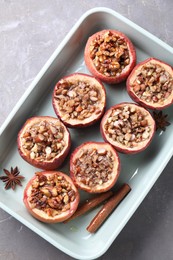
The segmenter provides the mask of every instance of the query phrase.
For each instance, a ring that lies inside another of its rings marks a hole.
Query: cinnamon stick
[[[80,205],[74,214],[68,219],[63,222],[66,223],[77,217],[78,217],[84,214],[100,204],[113,195],[113,192],[112,191],[108,191],[104,193],[102,193],[93,198],[89,199],[84,203]]]
[[[121,188],[107,201],[96,215],[92,220],[86,229],[87,229],[87,231],[91,233],[95,233],[102,224],[111,213],[122,200],[130,191],[131,189],[129,185],[127,184],[123,184]]]

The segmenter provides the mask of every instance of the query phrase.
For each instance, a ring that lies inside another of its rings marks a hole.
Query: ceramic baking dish
[[[150,56],[154,56],[172,65],[173,57],[173,49],[169,46],[157,38],[135,24],[114,11],[106,8],[95,8],[85,13],[78,21],[52,55],[15,107],[0,129],[0,155],[1,175],[3,168],[9,169],[17,165],[19,167],[21,174],[25,176],[25,181],[23,181],[23,187],[17,187],[16,191],[4,189],[4,184],[0,181],[0,207],[6,211],[22,223],[48,241],[53,245],[67,254],[77,259],[94,259],[105,253],[147,194],[161,173],[173,154],[173,148],[172,144],[173,136],[173,124],[170,125],[165,132],[158,132],[149,148],[140,154],[134,155],[126,155],[120,154],[122,167],[120,177],[115,189],[123,183],[127,183],[131,186],[132,190],[97,232],[91,235],[86,231],[86,227],[98,210],[98,208],[81,217],[66,224],[45,224],[38,221],[28,214],[23,204],[22,200],[24,187],[33,174],[38,170],[25,162],[19,155],[17,150],[16,141],[17,133],[27,118],[33,115],[46,115],[55,116],[52,106],[51,101],[52,92],[55,84],[62,76],[75,72],[80,72],[89,73],[85,66],[83,56],[84,47],[87,39],[93,33],[102,29],[110,28],[119,30],[126,34],[133,42],[137,51],[137,62],[141,61]],[[97,124],[87,129],[70,130],[73,144],[72,149],[83,142],[91,140],[97,141],[102,140],[99,130],[99,124]],[[109,86],[105,84],[107,95],[107,108],[114,104],[124,101],[131,101],[125,89],[125,82],[116,86]],[[60,170],[68,174],[69,168],[68,157]],[[169,108],[164,111],[168,114],[169,120],[172,124],[173,118],[171,110],[173,108]],[[81,193],[81,200],[88,196],[84,193]]]

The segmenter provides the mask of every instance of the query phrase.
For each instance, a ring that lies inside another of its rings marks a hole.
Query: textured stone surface
[[[101,1],[61,0],[0,0],[0,91],[1,95],[0,108],[0,126],[44,64],[67,33],[83,13],[93,7],[103,6],[111,8],[123,15],[152,33],[173,47],[172,20],[173,0],[164,1],[160,0],[106,0]],[[109,249],[100,259],[105,260],[115,259],[118,260],[122,259],[145,260],[151,259],[156,260],[172,260],[173,254],[172,240],[173,232],[173,227],[172,223],[173,215],[173,180],[172,176],[173,160],[171,160],[159,179],[131,219],[115,241]],[[46,260],[51,260],[55,259],[68,260],[73,259],[51,245],[31,231],[2,210],[0,210],[0,260],[33,260],[37,259]]]

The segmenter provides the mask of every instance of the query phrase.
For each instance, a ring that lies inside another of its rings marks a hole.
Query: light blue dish
[[[116,29],[121,31],[127,35],[135,45],[137,50],[137,60],[138,62],[150,56],[163,60],[173,66],[173,49],[169,46],[157,38],[135,24],[112,10],[105,8],[94,8],[83,15],[71,30],[47,62],[15,107],[3,125],[0,130],[0,162],[1,168],[10,169],[11,166],[18,166],[20,170],[21,174],[25,176],[25,180],[23,183],[23,188],[17,188],[15,192],[11,190],[5,191],[2,183],[0,183],[0,207],[6,211],[36,233],[67,254],[77,259],[94,259],[102,255],[108,249],[119,233],[136,210],[159,176],[172,156],[173,152],[172,139],[173,141],[173,124],[170,125],[164,133],[160,132],[156,133],[153,141],[149,148],[140,154],[134,155],[126,155],[120,154],[122,167],[120,177],[115,189],[121,184],[126,182],[131,186],[132,190],[108,219],[96,233],[91,235],[86,230],[87,226],[98,210],[98,209],[93,210],[89,213],[67,224],[45,224],[40,222],[35,219],[27,212],[22,200],[24,187],[37,169],[26,163],[18,154],[16,142],[17,133],[27,118],[33,115],[46,115],[55,116],[52,106],[51,101],[52,92],[55,84],[62,76],[75,72],[80,72],[89,73],[85,66],[83,56],[84,48],[87,38],[93,33],[102,29]],[[99,130],[99,124],[85,129],[70,130],[72,138],[73,148],[85,141],[100,141],[102,140]],[[131,100],[126,92],[125,83],[115,86],[110,86],[106,85],[107,97],[107,108],[117,103]],[[173,123],[172,106],[165,111],[169,116],[169,121]],[[68,173],[69,169],[68,157],[61,170]],[[81,195],[82,200],[88,196],[84,191]]]

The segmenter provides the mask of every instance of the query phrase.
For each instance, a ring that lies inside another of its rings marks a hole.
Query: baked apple
[[[71,155],[70,160],[70,174],[72,179],[74,183],[77,187],[90,193],[99,193],[104,192],[112,188],[116,182],[119,176],[120,170],[120,161],[118,155],[111,145],[107,143],[99,142],[86,142],[81,145],[75,149]]]
[[[118,151],[123,153],[132,154],[140,152],[147,148],[151,141],[154,135],[155,131],[155,122],[153,118],[149,112],[144,108],[136,104],[127,102],[125,103],[121,103],[114,106],[109,109],[105,114],[102,119],[100,127],[101,133],[105,141],[109,143]]]
[[[56,85],[54,89],[53,96],[53,106],[56,114],[62,121],[66,126],[71,127],[85,127],[93,124],[100,119],[104,112],[105,107],[106,103],[106,94],[105,89],[103,85],[100,81],[93,77],[89,75],[79,73],[75,73],[65,77],[59,81]]]
[[[42,169],[51,170],[58,168],[62,164],[66,157],[70,149],[71,143],[71,138],[69,132],[63,123],[58,119],[53,117],[45,116],[37,116],[28,119],[18,134],[18,138],[17,140],[19,153],[23,159],[34,166]]]
[[[66,220],[73,215],[77,208],[79,203],[79,193],[77,189],[73,183],[70,177],[63,173],[58,171],[44,171],[40,172],[36,172],[35,176],[31,178],[26,187],[24,191],[24,195],[23,200],[26,207],[30,214],[40,221],[48,223],[54,223],[61,222]]]
[[[134,101],[147,108],[161,110],[169,106],[173,103],[173,70],[171,66],[157,59],[153,58],[149,58],[137,65],[133,70],[129,76],[127,80],[127,90],[130,96]]]
[[[136,63],[136,52],[134,46],[131,41],[126,35],[119,31],[113,30],[102,30],[92,35],[88,40],[85,47],[84,56],[85,62],[87,67],[91,73],[102,81],[111,84],[122,82],[126,79]]]

